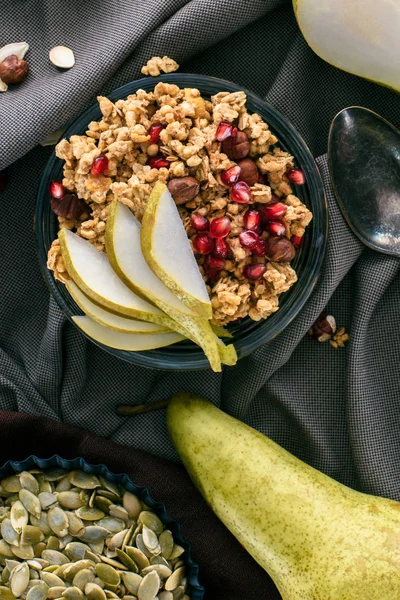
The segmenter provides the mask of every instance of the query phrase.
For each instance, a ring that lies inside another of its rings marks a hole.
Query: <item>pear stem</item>
[[[161,409],[166,408],[170,400],[163,400],[151,403],[152,404],[145,404],[133,406],[129,405],[122,405],[118,406],[117,411],[118,416],[131,416]]]

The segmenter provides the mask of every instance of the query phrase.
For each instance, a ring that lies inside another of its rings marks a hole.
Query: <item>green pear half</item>
[[[91,299],[105,308],[126,316],[153,323],[175,330],[175,322],[163,312],[135,294],[121,281],[111,266],[106,254],[98,250],[86,240],[64,228],[60,230],[58,236],[60,241],[61,253],[69,275],[80,289]]]
[[[157,276],[148,265],[143,255],[141,245],[141,225],[129,208],[116,200],[111,205],[107,221],[105,238],[107,255],[113,268],[121,280],[135,293],[147,299],[176,321],[178,325],[184,328],[183,333],[202,348],[208,359],[213,370],[221,371],[221,363],[218,344],[209,322],[180,301],[174,294]],[[175,328],[179,331],[176,324]]]
[[[400,503],[354,491],[306,464],[260,433],[223,412],[204,399],[180,393],[170,401],[167,410],[167,427],[172,440],[192,479],[214,512],[253,557],[271,576],[284,600],[400,600]]]
[[[154,349],[171,345],[176,343],[186,338],[180,334],[175,332],[165,333],[146,333],[140,334],[117,331],[99,323],[87,316],[75,316],[71,318],[77,326],[86,334],[94,340],[104,345],[117,349],[128,351],[141,351]]]
[[[400,5],[398,0],[293,0],[295,15],[304,38],[317,55],[334,66],[354,74],[400,91],[400,69],[398,64],[400,55]]]
[[[66,282],[66,288],[76,303],[85,314],[102,325],[118,331],[128,333],[145,334],[166,333],[172,331],[159,325],[143,321],[139,321],[121,316],[110,312],[91,301],[72,280]]]
[[[212,311],[210,299],[195,258],[187,235],[176,205],[166,185],[157,181],[148,200],[143,218],[141,232],[141,246],[146,261],[157,276],[183,303],[201,316],[208,319],[212,319]]]

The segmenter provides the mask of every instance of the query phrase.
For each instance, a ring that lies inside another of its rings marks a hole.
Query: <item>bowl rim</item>
[[[116,473],[108,468],[106,464],[102,463],[93,464],[87,461],[82,457],[76,457],[72,459],[64,458],[58,454],[54,454],[50,457],[45,458],[41,458],[33,454],[22,460],[18,460],[8,459],[5,463],[0,465],[0,478],[5,476],[4,471],[18,472],[31,469],[33,465],[42,469],[49,469],[55,466],[59,468],[66,468],[72,470],[78,468],[85,472],[103,475],[111,480],[115,480],[136,495],[158,514],[164,525],[172,526],[175,530],[174,537],[178,536],[179,540],[178,543],[184,547],[186,555],[186,559],[185,563],[188,569],[188,579],[191,587],[190,592],[193,600],[202,600],[206,589],[199,583],[199,565],[192,560],[192,544],[182,535],[180,522],[170,516],[167,510],[165,503],[154,499],[147,487],[135,484],[131,477],[125,473]]]
[[[328,206],[327,197],[320,171],[311,151],[303,138],[288,118],[271,104],[253,92],[238,84],[221,78],[191,73],[172,73],[153,77],[146,77],[131,81],[107,93],[106,97],[113,101],[125,98],[142,87],[154,87],[161,82],[181,84],[185,82],[189,85],[192,80],[194,86],[198,85],[224,87],[225,91],[244,91],[248,99],[254,104],[261,103],[279,124],[284,127],[291,140],[301,147],[308,167],[313,173],[313,183],[320,206],[321,232],[313,247],[315,254],[312,270],[306,282],[303,275],[303,286],[296,300],[295,309],[291,308],[291,314],[284,315],[286,318],[282,328],[279,321],[261,335],[260,330],[276,313],[272,314],[269,319],[248,323],[252,329],[250,339],[241,340],[241,346],[237,353],[239,359],[249,355],[282,333],[297,316],[313,292],[319,277],[326,250],[328,233]],[[62,296],[58,288],[59,284],[47,268],[42,228],[38,213],[41,206],[41,200],[48,191],[48,183],[51,172],[59,160],[53,152],[45,166],[38,190],[34,219],[35,245],[41,272],[49,291],[66,318],[92,343],[116,357],[142,367],[179,371],[192,371],[210,369],[209,363],[201,349],[187,362],[181,360],[182,356],[176,355],[166,356],[163,351],[174,346],[140,352],[129,352],[109,347],[96,341],[80,329],[72,320],[70,313],[71,309]],[[76,133],[77,124],[84,120],[88,124],[93,112],[101,115],[98,103],[93,103],[71,121],[59,140],[68,138]],[[235,331],[237,327],[228,325],[233,333],[233,338],[230,343],[235,344]],[[76,314],[82,314],[81,308],[77,307]],[[189,343],[196,348],[195,345],[185,341],[177,345]],[[277,312],[283,314],[281,306]],[[284,294],[292,292],[293,287]],[[257,342],[253,341],[256,334]],[[274,131],[274,124],[270,127]]]

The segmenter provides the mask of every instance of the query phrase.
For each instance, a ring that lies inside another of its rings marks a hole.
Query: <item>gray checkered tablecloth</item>
[[[0,168],[9,167],[9,184],[0,197],[0,408],[48,416],[166,458],[177,459],[167,436],[162,411],[127,419],[116,416],[117,404],[150,402],[178,391],[197,392],[209,398],[228,412],[260,430],[309,463],[345,483],[368,492],[400,498],[400,377],[399,260],[365,249],[348,229],[332,196],[325,155],[329,123],[337,111],[349,105],[363,105],[378,112],[399,127],[400,103],[395,93],[335,69],[322,61],[308,47],[297,28],[290,0],[114,0],[91,2],[55,0],[3,0],[1,8],[0,46],[13,41],[28,40],[31,74],[24,84],[0,95]],[[45,165],[53,149],[37,146],[38,142],[79,113],[100,93],[105,93],[140,76],[140,68],[151,55],[170,55],[182,65],[182,71],[208,74],[237,82],[268,100],[293,122],[316,155],[324,177],[330,206],[330,233],[327,254],[318,287],[298,318],[279,337],[221,375],[208,372],[170,373],[143,369],[117,360],[90,343],[62,316],[43,282],[37,261],[32,226],[37,188]],[[353,336],[347,349],[335,351],[327,344],[318,344],[304,334],[325,306]],[[48,49],[57,44],[64,44],[75,50],[76,66],[68,72],[58,72],[47,60]]]

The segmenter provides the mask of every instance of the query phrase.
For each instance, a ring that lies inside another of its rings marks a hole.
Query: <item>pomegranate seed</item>
[[[99,176],[106,172],[107,171],[109,163],[108,159],[105,155],[101,155],[94,159],[91,169],[91,174],[95,176]]]
[[[154,157],[150,157],[148,160],[148,164],[152,168],[159,169],[164,168],[168,168],[170,163],[166,160],[164,158],[162,155],[158,155]]]
[[[258,243],[256,244],[255,248],[252,249],[252,253],[254,256],[261,257],[266,255],[267,250],[268,246],[266,241],[261,239],[260,239]]]
[[[204,267],[207,275],[209,279],[213,279],[217,278],[224,265],[224,259],[219,257],[210,256],[206,256],[204,263]]]
[[[201,215],[194,213],[192,213],[190,218],[192,227],[198,231],[204,231],[208,230],[209,226],[209,222],[207,218]]]
[[[59,199],[63,198],[66,193],[66,191],[61,181],[55,180],[54,180],[50,183],[49,188],[50,195],[54,198]]]
[[[270,203],[277,203],[281,201],[279,197],[273,193],[271,195],[271,199]]]
[[[298,185],[303,185],[306,181],[304,173],[300,168],[294,168],[287,172],[287,176],[290,182],[295,184]]]
[[[215,244],[212,256],[220,258],[227,258],[230,252],[230,248],[225,239],[221,238],[217,238],[215,241]]]
[[[250,188],[245,182],[239,181],[231,187],[230,192],[231,199],[238,203],[243,204],[250,202],[252,196]]]
[[[244,277],[250,280],[255,281],[261,279],[264,274],[266,270],[266,268],[265,264],[261,263],[257,264],[252,264],[248,265],[244,268],[243,273]]]
[[[148,135],[150,136],[149,144],[157,144],[159,140],[160,134],[160,133],[165,127],[166,126],[161,123],[155,123],[150,126],[150,127],[148,131]]]
[[[262,214],[258,210],[250,209],[244,214],[244,225],[247,230],[251,230],[260,233],[260,227]]]
[[[215,238],[225,238],[229,233],[231,229],[231,222],[228,217],[224,216],[225,217],[216,218],[211,221],[210,226],[210,235]]]
[[[266,229],[272,234],[277,236],[281,236],[285,235],[286,231],[286,227],[285,226],[282,222],[278,221],[272,221],[267,224]]]
[[[232,125],[231,123],[227,122],[221,121],[217,128],[216,135],[216,140],[220,142],[221,142],[228,138],[232,136],[234,129],[237,133],[237,128]]]
[[[238,181],[241,173],[241,168],[237,165],[234,166],[226,170],[221,172],[221,180],[224,185],[228,187],[232,185]]]
[[[303,237],[298,236],[294,235],[293,235],[290,240],[294,246],[298,248],[299,247],[301,246],[303,241]]]
[[[244,230],[246,231],[241,232],[239,236],[239,240],[242,247],[246,248],[251,250],[255,248],[260,241],[260,237],[259,236],[256,232],[248,230]]]
[[[269,204],[264,207],[264,214],[267,219],[272,221],[276,219],[278,217],[280,217],[284,215],[287,207],[282,203],[278,202],[273,204]]]
[[[259,173],[258,179],[258,183],[266,185],[268,185],[268,180],[266,175],[261,173]]]
[[[214,240],[210,237],[208,233],[204,232],[197,234],[193,239],[193,246],[196,253],[204,255],[210,254],[214,248]]]

